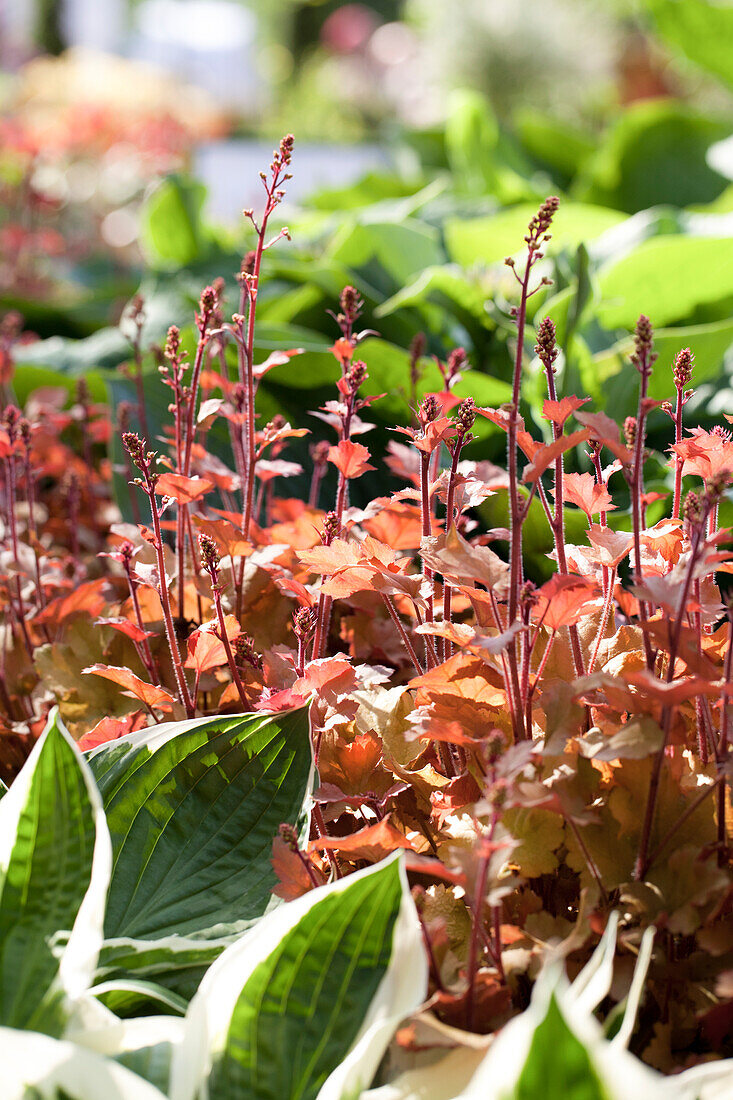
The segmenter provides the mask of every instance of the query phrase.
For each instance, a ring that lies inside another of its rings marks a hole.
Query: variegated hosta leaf
[[[264,1100],[272,1097],[331,1100],[354,1096],[369,1085],[398,1022],[424,999],[427,985],[426,963],[420,930],[399,855],[317,890],[276,910],[227,950],[208,972],[187,1014],[184,1040],[174,1053],[171,1083],[172,1100]]]
[[[234,926],[261,916],[270,901],[275,876],[270,862],[272,841],[281,822],[299,823],[312,772],[306,709],[282,714],[232,716],[166,724],[137,732],[91,751],[90,762],[102,794],[113,845],[114,860],[105,925],[107,939],[154,940],[171,936],[224,935]]]
[[[91,982],[101,944],[105,902],[111,867],[111,846],[101,800],[89,768],[54,712],[20,774],[0,803],[0,964],[3,972],[0,987],[0,1022],[10,1027],[26,1027],[60,1036],[64,1028],[69,1001],[83,994]]]
[[[121,1020],[103,1008],[86,1005],[86,1012],[80,1012],[77,1020],[72,1020],[68,1038],[79,1046],[113,1060],[154,1085],[164,1094],[168,1095],[170,1068],[173,1050],[182,1041],[184,1024],[180,1017],[164,1016],[141,1017]]]
[[[165,1093],[116,1061],[102,1056],[68,1041],[63,1041],[33,1032],[0,1027],[0,1063],[2,1067],[2,1100],[127,1100],[166,1100]]]

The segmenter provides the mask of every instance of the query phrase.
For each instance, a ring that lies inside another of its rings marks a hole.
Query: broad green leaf
[[[652,16],[657,31],[666,43],[678,50],[697,65],[725,82],[729,87],[733,88],[733,8],[727,3],[711,2],[707,0],[645,0],[644,6]]]
[[[151,266],[164,269],[188,266],[199,258],[204,246],[201,223],[201,212],[206,192],[202,184],[173,175],[162,181],[147,199],[141,213],[141,242],[147,259]]]
[[[0,988],[0,1018],[5,1025],[61,1034],[69,1002],[83,994],[91,982],[102,940],[105,898],[110,875],[111,857],[110,840],[101,803],[91,772],[59,720],[56,711],[14,783],[0,804],[0,955],[3,978]],[[53,945],[64,934],[67,938],[62,950]]]
[[[172,1100],[232,1100],[235,1096],[256,1100],[273,1097],[331,1100],[358,1095],[370,1082],[398,1022],[420,1003],[426,992],[427,973],[419,926],[399,856],[317,890],[277,910],[236,943],[211,967],[189,1009],[184,1040],[174,1055],[171,1082]]]
[[[352,271],[363,271],[371,284],[380,291],[391,293],[414,277],[427,266],[441,263],[444,258],[437,231],[414,218],[407,218],[400,223],[374,223],[346,222],[329,247],[327,255],[330,260],[345,263]]]
[[[518,113],[515,123],[519,137],[526,152],[554,173],[558,173],[563,181],[569,181],[577,172],[583,163],[596,150],[596,142],[591,135],[549,114],[532,107],[523,107]]]
[[[685,321],[709,322],[728,317],[733,297],[733,238],[699,238],[677,235],[658,237],[645,241],[633,252],[602,271],[599,276],[601,300],[597,313],[599,323],[608,329],[633,329],[639,314],[643,312],[652,319],[655,326],[662,327]]]
[[[682,206],[713,201],[723,190],[727,182],[707,163],[706,154],[710,146],[728,135],[729,128],[726,122],[699,113],[685,104],[669,99],[641,101],[627,108],[605,135],[594,158],[587,162],[581,175],[575,182],[573,194],[576,199],[633,213],[662,204]]]
[[[112,1059],[104,1057],[72,1042],[59,1040],[37,1033],[0,1027],[0,1062],[2,1066],[2,1100],[108,1100],[167,1100],[161,1090]]]
[[[238,924],[233,928],[222,929],[222,936],[214,937],[207,935],[198,938],[181,936],[176,934],[156,939],[121,938],[105,940],[99,956],[97,979],[102,985],[112,986],[121,981],[150,983],[163,988],[176,1002],[179,997],[187,1003],[194,994],[206,970],[236,938],[238,928],[240,935],[242,930]],[[128,1011],[129,1001],[113,995],[115,1013],[124,1016],[136,1013],[134,1004]]]
[[[307,206],[316,210],[340,212],[347,210],[362,210],[366,207],[383,200],[412,196],[421,186],[421,181],[417,179],[407,181],[393,174],[370,172],[355,183],[344,187],[321,188],[307,197]]]
[[[691,347],[696,358],[693,382],[696,386],[703,382],[719,378],[723,373],[726,356],[733,343],[733,321],[726,320],[708,324],[660,329],[654,333],[654,342],[658,358],[653,368],[649,389],[650,397],[659,400],[670,400],[673,396],[672,364],[675,356],[683,347]],[[628,370],[634,342],[631,337],[626,337],[611,348],[594,356],[583,373],[584,382],[592,385],[588,392],[612,406],[618,419],[635,414],[638,396],[639,379]]]
[[[607,1100],[608,1095],[598,1079],[586,1049],[569,1028],[566,1023],[554,996],[551,996],[545,1017],[534,1032],[529,1052],[513,1094],[515,1100],[535,1100],[540,1095],[549,1100]]]
[[[276,715],[258,714],[169,723],[140,731],[91,751],[90,763],[102,793],[112,841],[114,858],[105,925],[107,939],[128,938],[150,940],[173,935],[214,934],[216,927],[258,918],[267,907],[275,877],[271,864],[271,844],[281,822],[299,823],[309,786],[311,765],[306,709]]]
[[[496,150],[499,137],[499,127],[489,101],[477,92],[467,89],[459,89],[452,92],[448,99],[445,132],[446,151],[457,189],[481,195],[494,193],[497,185]]]
[[[102,982],[92,987],[90,994],[97,998],[102,1005],[121,1018],[142,1015],[141,1006],[154,1006],[158,1012],[175,1015],[184,1015],[187,1008],[187,1000],[160,985],[143,979],[118,978],[107,982]]]
[[[114,369],[131,359],[131,344],[117,325],[100,329],[89,336],[78,339],[56,336],[19,346],[14,353],[18,364],[48,368],[60,374],[74,377],[98,369]],[[140,288],[145,304],[145,321],[142,334],[143,347],[162,338],[172,322],[181,325],[187,320],[186,311],[192,316],[194,297],[189,311],[187,296],[180,282],[174,286],[169,278],[145,280]]]
[[[410,307],[423,308],[429,304],[439,318],[447,319],[453,316],[468,324],[476,323],[485,328],[493,330],[494,326],[485,307],[487,297],[476,280],[470,278],[455,264],[427,268],[412,282],[375,309],[375,316],[379,318],[393,314],[399,310]]]
[[[500,211],[492,216],[469,219],[447,218],[444,229],[449,257],[463,267],[469,267],[474,264],[491,264],[501,262],[505,257],[520,254],[530,220],[537,212],[537,205],[524,203]],[[622,214],[599,206],[570,202],[562,202],[552,225],[552,238],[548,245],[548,253],[553,254],[565,248],[575,250],[581,244],[593,240],[610,228],[626,220]]]

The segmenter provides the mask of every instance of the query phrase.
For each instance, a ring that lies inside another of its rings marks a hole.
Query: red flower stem
[[[673,501],[672,518],[676,520],[680,518],[682,477],[682,470],[685,460],[675,453],[674,490]],[[682,440],[682,420],[684,400],[683,395],[684,385],[676,386],[676,402],[674,415],[675,439],[675,444],[679,444]]]
[[[159,576],[159,594],[163,611],[166,636],[170,652],[180,700],[186,711],[187,717],[192,718],[195,713],[195,707],[190,696],[182,663],[172,616],[168,590],[160,519],[155,499],[155,490],[150,478],[149,470],[144,470],[143,474],[145,481],[144,489],[149,498],[154,534],[154,544]]]
[[[455,484],[460,456],[465,440],[465,435],[459,432],[454,445],[446,498],[446,535],[448,534],[456,521],[454,501],[455,497]],[[443,578],[443,621],[447,623],[452,622],[452,588]],[[443,662],[453,656],[453,643],[445,637],[440,648],[440,654]]]
[[[472,908],[472,924],[467,967],[468,989],[466,1007],[466,1030],[470,1031],[473,1026],[476,990],[475,989],[479,955],[479,942],[481,930],[490,858],[490,854],[482,853],[479,858],[478,870],[476,880],[476,888]],[[496,818],[494,814],[488,838],[489,844],[492,840],[496,822]]]
[[[327,832],[322,810],[318,803],[314,803],[312,813],[312,818],[316,835],[319,839],[327,836]],[[326,848],[324,853],[334,872],[336,878],[339,879],[343,877],[343,872],[339,864],[336,852],[330,849]]]
[[[330,629],[333,599],[320,593],[317,615],[317,625],[313,648],[313,659],[321,659],[324,655]],[[347,500],[348,480],[340,470],[335,505],[335,511],[340,529]],[[346,410],[339,433],[340,441],[349,441],[351,424],[356,398],[356,391],[349,394],[346,400]],[[343,360],[342,364],[343,376],[348,368],[348,360]]]
[[[540,662],[535,674],[534,680],[529,689],[528,696],[528,704],[530,704],[538,683],[539,683],[556,637],[557,631],[553,629],[548,639]]]
[[[256,456],[255,408],[256,388],[253,359],[257,300],[263,252],[265,248],[266,232],[269,218],[277,205],[273,198],[277,189],[282,181],[282,174],[279,170],[274,173],[270,183],[265,183],[266,199],[261,225],[257,229],[257,241],[251,275],[246,285],[247,309],[247,322],[246,339],[243,349],[243,360],[241,364],[244,368],[243,380],[246,390],[246,422],[245,445],[246,471],[244,490],[243,531],[248,537],[252,512]]]
[[[238,671],[228,636],[221,600],[220,587],[218,583],[218,578],[212,577],[212,594],[219,626],[219,635],[225,650],[228,665],[241,702],[245,711],[249,710],[250,702],[247,696]]]
[[[414,648],[400,619],[391,597],[383,593],[382,598],[391,618],[397,629],[418,676],[423,675],[425,670],[422,668]]]
[[[11,454],[5,461],[7,497],[7,512],[10,529],[13,557],[15,561],[19,563],[19,547],[15,509],[16,499],[16,482],[15,455]],[[18,622],[25,645],[31,660],[33,659],[34,649],[26,624],[26,611],[23,600],[20,576],[16,574],[15,581]]]
[[[601,644],[604,636],[612,606],[612,601],[615,584],[616,571],[615,568],[610,570],[610,578],[606,590],[601,616],[592,654],[587,671],[587,675],[591,674],[595,666]]]
[[[137,626],[142,632],[146,629],[143,620],[137,592],[137,584],[132,575],[130,564],[126,562],[124,566]],[[154,684],[158,686],[160,682],[158,671],[149,645],[149,641],[147,636],[140,641],[143,657],[143,662]]]
[[[668,705],[663,710],[661,723],[663,734],[662,742],[654,760],[638,852],[633,873],[634,881],[642,880],[650,865],[648,854],[664,757],[671,729],[671,722],[674,708]],[[668,684],[672,681],[680,641],[684,615],[692,583],[694,569],[699,555],[701,543],[701,526],[696,526],[688,566],[680,595],[670,646],[668,662],[665,679]]]
[[[701,696],[697,695],[695,699],[696,729],[698,752],[703,767],[707,767],[709,757],[707,735],[705,729]],[[695,610],[692,615],[692,624],[695,632],[698,652],[702,654],[702,623],[700,610]],[[699,579],[695,579],[692,586],[693,598],[699,608],[701,597],[701,587]]]
[[[560,453],[555,460],[554,466],[555,480],[555,508],[551,525],[554,537],[559,575],[568,575],[565,542],[564,515],[564,455]],[[573,624],[568,627],[576,679],[582,677],[585,673],[584,665],[577,626]],[[550,401],[556,402],[557,398],[553,366],[550,364],[545,366]],[[562,437],[563,431],[560,425],[552,422],[553,438],[556,441]]]
[[[592,450],[591,457],[594,467],[596,482],[600,487],[605,487],[606,483],[604,482],[600,458],[601,450],[601,445],[597,445]],[[602,569],[602,579],[604,598],[606,598],[609,582],[609,570],[607,566],[603,564]],[[599,525],[604,528],[607,527],[607,514],[604,510],[599,513]],[[613,587],[613,581],[611,581],[611,587]]]
[[[141,346],[142,324],[136,324],[136,336],[132,342],[133,356],[136,368],[134,376],[138,408],[138,416],[143,438],[152,439],[149,429],[146,412],[146,405],[143,380],[143,358]]]
[[[431,454],[421,451],[421,500],[422,532],[423,538],[430,537],[432,532],[432,521],[430,504],[429,485]],[[426,621],[432,623],[434,619],[434,572],[424,564],[423,575],[431,588],[426,601]],[[432,658],[429,654],[428,659],[428,668],[433,667]]]
[[[725,771],[720,778],[720,785],[718,794],[717,832],[719,847],[719,861],[722,861],[723,854],[727,844],[726,827],[726,789],[727,783]],[[730,703],[724,691],[722,700],[721,723],[718,751],[719,760],[725,765],[728,754],[730,715]],[[728,642],[724,666],[724,685],[730,684],[733,673],[733,615],[729,609],[728,616]]]
[[[570,815],[566,815],[566,820],[570,827],[581,851],[589,870],[597,885],[601,896],[601,900],[604,906],[608,904],[608,896],[602,882],[599,870],[582,837],[581,831],[577,824]]]
[[[643,487],[643,464],[646,414],[645,405],[647,394],[650,369],[644,360],[640,367],[640,384],[632,474],[630,486],[632,508],[634,567],[635,581],[637,585],[643,584],[643,576],[641,556],[642,505]],[[647,667],[651,672],[654,666],[655,656],[648,633],[643,627],[648,617],[648,609],[645,601],[639,597],[638,603]]]

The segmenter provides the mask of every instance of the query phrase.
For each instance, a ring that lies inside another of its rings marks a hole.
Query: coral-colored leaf
[[[581,508],[589,518],[594,514],[611,511],[616,508],[606,486],[598,484],[591,473],[565,473],[563,479],[563,492],[564,500]]]
[[[413,850],[413,846],[407,839],[391,822],[388,816],[375,823],[347,837],[320,837],[310,842],[309,850],[333,850],[351,862],[365,860],[371,863],[377,862],[397,850],[402,849]]]
[[[523,480],[527,482],[535,482],[556,459],[566,451],[576,446],[590,437],[589,429],[585,428],[560,437],[549,444],[539,448],[532,460],[525,469],[523,475]]]
[[[550,630],[556,630],[562,627],[576,624],[588,610],[591,603],[595,601],[598,595],[598,587],[593,581],[577,576],[563,576],[556,573],[547,583],[540,588],[537,594],[539,598],[533,612],[534,619]]]
[[[168,472],[161,475],[156,485],[156,494],[170,497],[182,504],[188,504],[200,499],[213,488],[213,482],[206,478],[196,477],[187,477],[181,474]]]
[[[313,889],[315,885],[325,883],[326,877],[315,865],[307,854],[295,851],[278,835],[273,841],[272,867],[278,879],[278,884],[272,889],[275,895],[286,901],[292,901]],[[306,862],[311,869],[309,873]]]
[[[473,545],[463,538],[453,525],[448,534],[424,539],[421,546],[421,555],[425,564],[430,568],[452,581],[460,582],[471,581],[483,584],[490,590],[496,589],[500,591],[505,589],[509,571],[506,563],[487,547]]]
[[[150,707],[156,707],[162,709],[170,709],[176,700],[167,690],[144,682],[129,669],[101,664],[96,664],[82,669],[83,674],[93,674],[101,676],[118,684],[124,689],[123,694],[138,699]]]
[[[335,465],[346,479],[356,479],[368,471],[376,469],[368,461],[370,454],[368,449],[361,444],[348,440],[343,440],[337,445],[330,448],[328,454],[328,460]]]
[[[554,401],[546,399],[543,406],[543,417],[553,423],[562,428],[569,417],[590,400],[590,398],[579,398],[574,395],[564,397],[558,401]]]

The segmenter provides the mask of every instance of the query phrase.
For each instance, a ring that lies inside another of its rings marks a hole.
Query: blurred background
[[[384,411],[385,422],[408,416],[409,342],[422,331],[427,354],[443,357],[459,343],[467,349],[477,401],[500,403],[510,370],[514,284],[502,260],[520,247],[529,217],[548,193],[562,200],[547,259],[553,286],[533,298],[533,309],[552,315],[562,341],[562,386],[632,413],[636,398],[625,367],[629,333],[641,308],[654,318],[662,351],[654,396],[668,397],[668,355],[689,343],[698,355],[697,416],[733,405],[733,5],[713,0],[168,0],[0,0],[0,315],[15,311],[24,325],[15,383],[21,389],[85,376],[106,399],[123,400],[118,368],[129,355],[129,342],[117,327],[133,294],[146,297],[144,347],[161,338],[170,322],[185,323],[204,283],[223,275],[231,310],[238,296],[234,276],[251,239],[241,209],[261,204],[260,176],[282,134],[296,134],[293,174],[280,214],[293,236],[269,254],[258,312],[264,354],[277,347],[306,346],[299,372],[278,367],[263,386],[276,408],[297,416],[306,399],[302,387],[332,384],[332,308],[347,281],[358,286],[366,302],[365,324],[381,333],[369,351],[375,384],[404,394]],[[542,377],[528,372],[527,399],[541,400]]]
[[[716,196],[715,162],[701,158],[733,115],[731,43],[694,19],[697,9],[728,9],[699,0],[389,0],[345,4],[335,0],[0,0],[0,107],[2,111],[3,181],[21,178],[42,204],[91,204],[101,216],[101,238],[114,248],[130,244],[137,233],[133,208],[126,207],[154,175],[185,166],[208,185],[210,216],[233,220],[247,200],[247,182],[276,137],[290,130],[298,136],[300,166],[290,194],[296,200],[324,184],[343,186],[368,171],[397,168],[403,175],[445,165],[441,136],[456,90],[470,89],[487,97],[493,127],[537,167],[552,169],[567,184],[581,171],[576,193],[593,198],[614,174],[614,166],[590,162],[604,133],[611,135],[625,108],[648,101],[673,103],[651,140],[694,155],[695,164],[674,170],[686,178],[647,180],[647,192],[603,194],[603,201],[631,211],[658,201],[708,201]],[[59,249],[61,243],[47,233],[43,250]]]

